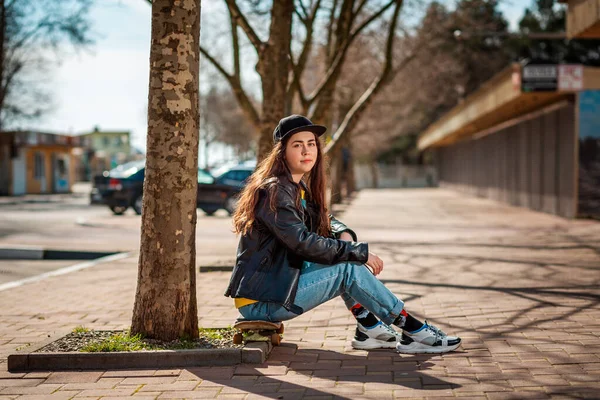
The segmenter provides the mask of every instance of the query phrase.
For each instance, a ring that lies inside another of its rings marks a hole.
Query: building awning
[[[422,150],[433,147],[446,146],[473,136],[482,131],[569,97],[575,92],[585,89],[600,89],[600,68],[596,68],[581,66],[566,66],[567,73],[574,69],[580,76],[572,85],[555,90],[538,91],[522,84],[522,71],[519,64],[515,64],[502,71],[484,84],[476,91],[430,126],[420,136],[418,142],[418,148]],[[559,68],[559,66],[548,66],[552,68]],[[561,73],[564,69],[560,66]]]
[[[600,0],[558,0],[562,3],[568,3],[566,28],[568,38],[600,38]]]

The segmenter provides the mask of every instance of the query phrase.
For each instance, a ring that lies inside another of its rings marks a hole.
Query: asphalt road
[[[29,197],[25,198],[2,198],[0,205],[0,247],[12,247],[31,246],[57,250],[99,251],[114,252],[139,252],[141,217],[135,214],[130,208],[124,216],[114,216],[107,206],[90,205],[87,193],[75,193],[71,195]],[[197,265],[233,265],[237,244],[237,240],[231,229],[231,219],[223,209],[210,218],[198,209],[196,241],[197,245]],[[0,283],[28,277],[59,268],[76,264],[74,260],[57,261],[53,260],[33,261],[0,260]]]

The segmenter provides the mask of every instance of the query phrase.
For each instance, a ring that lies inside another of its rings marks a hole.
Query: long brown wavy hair
[[[234,233],[244,235],[250,232],[255,222],[255,215],[259,197],[259,190],[264,184],[266,180],[272,177],[279,177],[283,178],[291,175],[284,159],[286,146],[290,138],[289,136],[276,144],[268,155],[257,167],[240,194],[236,210],[233,215]],[[326,159],[322,151],[322,145],[319,138],[315,136],[317,147],[317,158],[315,164],[309,173],[302,177],[309,190],[305,197],[315,204],[319,213],[319,224],[317,233],[323,236],[331,236],[331,231],[328,210],[326,204]],[[274,193],[269,192],[270,199],[269,204],[271,210],[275,213],[276,207]],[[298,194],[296,205],[299,210],[301,206],[300,190]],[[278,190],[275,185],[271,190]]]

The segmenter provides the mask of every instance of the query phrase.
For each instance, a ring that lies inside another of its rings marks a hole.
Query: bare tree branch
[[[200,52],[221,74],[229,83],[242,110],[254,127],[260,127],[260,117],[255,107],[241,85],[240,74],[239,44],[237,32],[238,21],[245,21],[251,33],[246,32],[249,38],[253,35],[259,43],[262,43],[254,33],[241,13],[234,0],[226,0],[231,19],[234,67],[234,75],[229,74],[219,62],[202,46],[200,46]],[[152,4],[152,0],[147,0],[148,3]]]
[[[306,36],[302,50],[297,63],[294,62],[290,49],[290,53],[293,76],[287,91],[286,100],[287,98],[287,104],[291,104],[295,90],[298,92],[303,109],[307,107],[306,103],[306,99],[304,95],[304,91],[301,86],[301,80],[308,58],[312,49],[314,26],[314,22],[321,4],[321,0],[317,0],[312,8],[310,13],[304,23],[306,28]]]
[[[295,7],[294,12],[296,15],[300,20],[303,24],[306,24],[306,17],[300,14],[296,8]]]
[[[259,38],[245,17],[242,13],[237,5],[235,0],[225,0],[228,6],[230,12],[238,25],[243,29],[251,43],[252,43],[256,50],[260,54],[263,43]]]
[[[398,3],[398,2],[402,3],[402,0],[391,0],[377,12],[367,19],[359,26],[354,30],[350,36],[352,41],[364,28],[365,28],[375,20],[381,16],[385,11],[391,7],[394,3]]]
[[[246,93],[241,85],[241,83],[237,76],[229,74],[216,59],[209,54],[206,49],[200,46],[200,51],[202,55],[208,59],[210,63],[214,66],[229,83],[235,96],[238,101],[241,108],[253,126],[258,127],[260,126],[260,117],[248,95]]]
[[[22,63],[16,62],[11,68],[7,68],[7,70],[3,71],[3,84],[0,90],[0,105],[4,105],[6,100],[6,96],[9,95],[10,91],[11,85],[14,79],[22,69],[24,65]]]
[[[298,3],[304,14],[304,16],[300,16],[299,12],[297,11],[297,7],[294,8],[294,10],[300,18],[306,20],[309,18],[309,14],[302,0],[298,0],[297,4]]]
[[[233,61],[234,71],[234,75],[239,82],[240,80],[240,61],[239,44],[239,40],[237,28],[238,26],[235,18],[231,12],[228,7],[230,18],[231,27],[232,43]]]
[[[338,2],[340,0],[334,0],[329,17],[329,22],[327,32],[327,50],[326,48],[327,56],[328,61],[331,57],[331,56],[333,49],[332,38],[334,27],[336,8],[337,10]]]
[[[303,91],[300,79],[302,73],[292,57],[291,62],[292,75],[293,73],[292,81],[288,87],[286,98],[286,104],[290,106],[292,102],[294,93],[297,92],[300,101],[303,108],[307,108],[307,103],[306,98]]]
[[[340,51],[337,53],[336,57],[327,72],[325,76],[319,83],[310,95],[308,95],[308,100],[310,106],[320,95],[321,93],[331,80],[335,78],[339,73],[348,49],[354,40],[366,27],[380,16],[390,7],[395,3],[402,5],[402,0],[391,0],[377,12],[374,14],[353,31],[342,46]]]
[[[250,122],[256,129],[260,129],[260,118],[258,113],[254,105],[243,89],[240,82],[234,79],[230,83],[235,96],[242,110],[247,117]]]
[[[215,58],[210,55],[206,49],[205,50],[203,46],[200,46],[200,51],[202,55],[206,57],[217,70],[229,81],[232,77],[222,66]]]
[[[343,134],[350,130],[360,118],[366,108],[373,100],[375,96],[395,75],[399,69],[403,68],[415,57],[415,52],[404,59],[402,66],[393,73],[393,47],[398,16],[404,0],[397,0],[389,29],[386,47],[386,59],[381,74],[369,87],[361,96],[346,115],[344,119],[332,137],[332,139],[325,147],[324,152],[327,153],[333,149],[339,141]]]
[[[362,1],[354,12],[354,17],[355,17],[361,13],[363,7],[365,6],[368,1],[369,0],[362,0]]]
[[[50,101],[49,94],[40,84],[42,80],[36,78],[43,76],[46,68],[65,56],[62,46],[68,42],[77,50],[94,42],[89,35],[89,26],[88,15],[91,2],[82,0],[74,2],[43,0],[34,1],[12,0],[0,0],[0,130],[8,124],[16,122],[23,118],[38,118],[46,109],[42,106]],[[34,71],[38,73],[34,79],[30,74]]]

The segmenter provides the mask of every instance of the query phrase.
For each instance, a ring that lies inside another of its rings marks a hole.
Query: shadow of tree
[[[517,331],[521,331],[540,324],[575,315],[583,311],[597,307],[600,303],[600,294],[578,291],[574,292],[566,291],[558,291],[555,289],[598,289],[598,284],[575,286],[576,287],[563,286],[538,288],[524,287],[485,287],[465,285],[440,283],[431,283],[402,280],[382,280],[383,283],[393,283],[419,286],[470,290],[499,292],[529,300],[536,304],[522,310],[500,323],[486,325],[486,328],[499,327],[503,326],[507,328],[495,333],[493,337],[498,337],[502,335]],[[524,324],[515,324],[516,317],[526,316],[528,312],[545,307],[564,307],[568,308],[565,312],[558,316],[554,315],[547,318],[540,318]],[[575,307],[571,305],[564,305],[560,302],[565,298],[583,298],[591,301],[583,306]],[[526,294],[553,296],[559,297],[560,301],[554,302],[543,299],[538,299]],[[445,318],[452,318],[452,315],[445,315]]]

